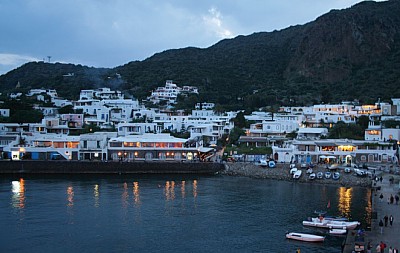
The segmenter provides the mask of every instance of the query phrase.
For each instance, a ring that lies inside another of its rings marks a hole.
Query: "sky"
[[[348,8],[362,0],[195,0],[48,0],[0,0],[0,75],[31,61],[62,62],[97,67],[115,67],[137,60],[141,61],[156,53],[171,49],[190,47],[206,48],[225,38],[233,38],[239,35],[247,35],[257,32],[268,32],[310,22],[333,9]]]

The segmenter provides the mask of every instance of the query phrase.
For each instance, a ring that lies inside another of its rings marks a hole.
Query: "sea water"
[[[105,175],[67,176],[30,176],[20,177],[3,175],[0,179],[0,252],[295,252],[298,247],[303,252],[340,252],[344,236],[332,236],[322,229],[303,227],[302,221],[314,215],[314,210],[326,210],[333,215],[342,215],[361,222],[364,228],[369,227],[371,211],[370,192],[367,188],[350,188],[328,185],[254,179],[243,177],[179,175],[129,175],[109,176]],[[297,232],[310,233],[327,236],[324,243],[308,243],[288,240],[284,237],[286,232]]]

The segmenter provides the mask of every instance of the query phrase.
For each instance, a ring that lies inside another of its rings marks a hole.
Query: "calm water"
[[[355,220],[360,220],[365,227],[370,217],[370,193],[366,189],[302,184],[289,182],[222,176],[193,176],[171,175],[169,176],[96,176],[50,177],[0,178],[0,252],[294,252],[299,246],[303,252],[341,252],[340,246],[344,238],[328,236],[324,243],[314,244],[285,240],[285,231],[316,233],[323,234],[327,231],[303,227],[301,221],[312,215],[314,210],[324,210],[330,201],[330,213],[350,216]]]

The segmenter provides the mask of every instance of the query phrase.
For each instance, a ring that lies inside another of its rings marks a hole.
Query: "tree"
[[[73,106],[71,105],[67,105],[63,107],[58,109],[58,113],[61,114],[73,114],[74,112]]]
[[[245,128],[246,126],[246,120],[244,116],[244,113],[243,112],[239,112],[235,118],[233,119],[235,127],[241,128]]]
[[[244,134],[245,134],[244,130],[241,128],[235,126],[231,131],[229,137],[229,144],[237,144],[237,140],[238,141],[240,136]]]
[[[369,122],[369,117],[365,115],[362,115],[356,119],[356,123],[362,128],[364,129],[364,130],[368,128]]]

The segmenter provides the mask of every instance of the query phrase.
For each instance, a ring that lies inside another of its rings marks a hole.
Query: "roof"
[[[327,133],[328,131],[328,129],[326,128],[299,128],[298,133],[309,133],[318,134]]]

